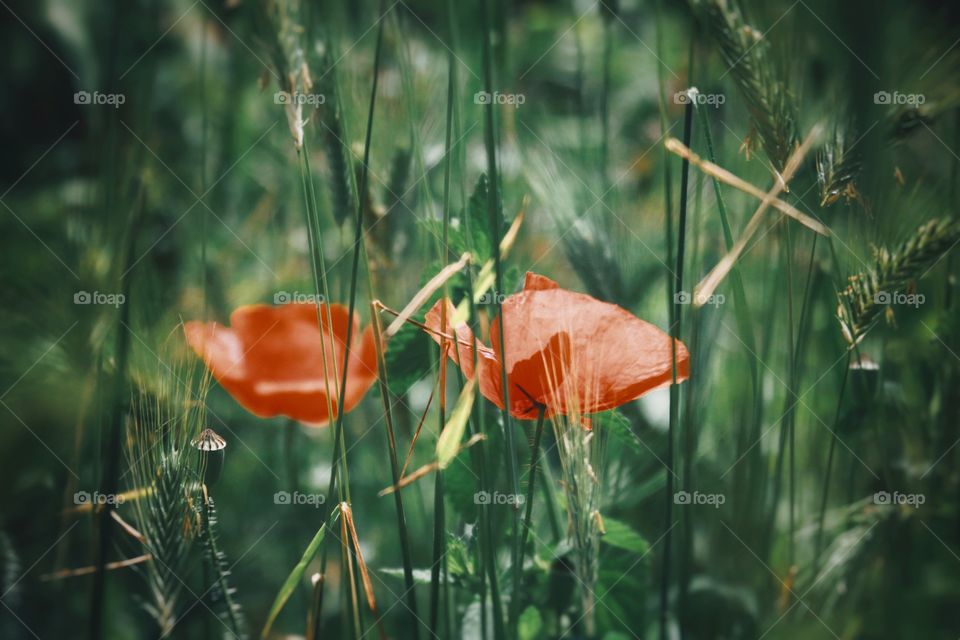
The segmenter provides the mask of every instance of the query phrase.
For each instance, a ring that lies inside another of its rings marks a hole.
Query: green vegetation
[[[599,2],[207,0],[0,3],[5,46],[0,193],[0,470],[0,638],[520,638],[847,639],[960,637],[960,336],[956,247],[960,242],[960,8],[932,3],[724,0],[603,0]],[[265,323],[247,342],[236,337],[250,305],[315,304],[314,336]],[[319,368],[308,381],[283,377],[317,347]],[[290,407],[326,416],[324,425],[299,417]],[[509,327],[520,308],[528,324]]]

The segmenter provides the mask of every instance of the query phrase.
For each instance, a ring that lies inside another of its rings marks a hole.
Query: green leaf
[[[441,433],[436,446],[437,457],[440,469],[445,469],[457,456],[476,393],[476,377],[465,385],[447,423]]]
[[[485,174],[481,174],[464,209],[451,216],[451,223],[448,229],[448,246],[452,255],[459,255],[469,252],[477,258],[477,262],[481,264],[493,256],[493,244],[489,234],[490,227],[487,210],[487,179]],[[440,238],[443,228],[443,221],[438,219],[429,219],[420,223]]]
[[[473,558],[464,541],[459,537],[453,534],[448,533],[447,540],[447,553],[448,569],[451,576],[468,576],[473,574],[474,570]]]
[[[463,237],[466,241],[460,252],[471,250],[483,260],[493,257],[493,247],[489,232],[490,225],[488,217],[487,204],[488,198],[487,194],[488,188],[487,178],[485,174],[481,174],[469,199],[464,212],[459,216]],[[465,225],[469,225],[469,236],[466,235],[466,229]]]
[[[599,432],[605,430],[613,440],[645,459],[649,457],[649,451],[633,432],[629,420],[616,410],[613,410],[591,416],[595,429]]]
[[[641,535],[628,525],[620,521],[610,518],[604,518],[604,525],[606,532],[602,537],[601,541],[611,546],[633,552],[642,555],[646,553],[649,549],[649,544]]]
[[[323,524],[317,532],[305,550],[300,560],[289,575],[278,592],[271,608],[260,638],[267,638],[273,623],[287,601],[302,578],[310,562],[318,551],[325,536],[327,523]],[[333,518],[336,519],[338,512],[334,512]]]
[[[423,330],[411,324],[405,324],[388,342],[385,358],[389,389],[394,395],[401,396],[415,383],[428,374],[431,369],[431,349],[432,341]]]
[[[524,610],[519,619],[518,624],[518,638],[521,640],[534,640],[539,636],[542,629],[542,619],[538,610],[535,607],[531,606]]]
[[[462,451],[444,472],[444,489],[447,504],[467,521],[474,521],[477,516],[477,506],[475,502],[475,496],[477,489],[477,478],[471,467],[470,451]],[[449,555],[450,541],[448,543],[448,557]]]

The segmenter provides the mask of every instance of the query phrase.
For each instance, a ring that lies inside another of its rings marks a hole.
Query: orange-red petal
[[[508,374],[512,384],[536,386],[542,382],[535,377],[548,377],[549,370],[517,370],[516,363],[529,360],[544,349],[556,335],[565,333],[569,338],[569,352],[560,355],[566,369],[563,382],[552,385],[549,395],[542,398],[552,411],[565,414],[575,411],[581,414],[597,413],[619,406],[672,381],[671,338],[664,332],[618,306],[600,301],[584,294],[564,290],[543,276],[528,273],[524,291],[506,298],[503,305]],[[689,355],[683,343],[677,341],[677,381],[684,381],[689,375]],[[493,350],[499,354],[499,343],[493,339],[499,323],[494,321],[491,331]]]
[[[322,425],[329,421],[331,407],[336,418],[339,380],[342,373],[344,344],[349,321],[347,309],[341,305],[321,305],[322,328],[317,319],[317,307],[313,304],[289,304],[279,306],[255,305],[240,307],[231,314],[231,327],[215,323],[187,322],[183,328],[189,344],[204,360],[219,383],[248,411],[262,417],[285,415],[307,424]],[[344,405],[348,412],[361,400],[376,378],[376,364],[372,328],[368,327],[361,335],[357,317],[352,322],[351,351]],[[331,342],[328,326],[332,328],[333,338]]]
[[[619,307],[582,294],[561,289],[555,282],[541,275],[527,273],[523,292],[507,297],[502,306],[505,330],[503,337],[512,416],[520,418],[535,419],[540,405],[547,407],[547,415],[577,413],[581,415],[602,412],[635,399],[651,390],[671,383],[673,378],[673,360],[670,335]],[[491,348],[487,349],[478,343],[467,326],[461,325],[455,328],[459,344],[456,353],[450,348],[450,356],[459,363],[468,379],[474,375],[472,344],[478,345],[481,393],[502,408],[500,324],[497,318],[491,325]],[[689,377],[689,355],[682,342],[676,341],[677,382]],[[426,324],[439,343],[440,305],[439,301],[427,315]],[[453,306],[447,301],[449,318],[453,317]]]

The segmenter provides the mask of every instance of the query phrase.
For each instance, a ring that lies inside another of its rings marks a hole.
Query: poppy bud
[[[200,469],[204,470],[203,482],[208,486],[213,486],[218,480],[222,470],[225,456],[226,441],[210,428],[206,428],[192,443],[200,452]]]

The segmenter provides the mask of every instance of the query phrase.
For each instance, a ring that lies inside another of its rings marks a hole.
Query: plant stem
[[[834,433],[831,434],[826,470],[824,476],[818,520],[813,567],[815,577],[819,571],[823,544],[825,517],[831,479],[833,461],[837,438],[835,431],[838,427],[843,398],[849,374],[852,355],[852,351],[848,351],[847,358],[844,365],[844,370],[833,423]]]
[[[675,302],[677,293],[683,290],[683,275],[687,206],[687,191],[689,175],[689,162],[684,158],[681,168],[678,235],[676,261],[671,299],[672,317],[670,325],[672,361],[672,384],[670,388],[670,409],[667,440],[666,467],[667,465],[665,511],[664,555],[661,579],[660,600],[660,639],[665,640],[668,636],[667,624],[672,542],[672,518],[674,473],[674,450],[675,428],[678,419],[679,399],[680,390],[677,381],[677,342],[679,338],[682,320],[681,307]],[[693,104],[689,102],[685,106],[684,120],[683,143],[689,148],[692,131]]]
[[[141,184],[137,207],[133,210],[123,242],[123,257],[120,263],[123,267],[120,277],[120,289],[126,304],[121,305],[119,322],[116,327],[115,347],[116,367],[113,379],[110,431],[108,437],[106,462],[101,485],[104,496],[118,493],[121,446],[125,439],[124,422],[127,414],[129,393],[127,386],[127,368],[129,356],[130,331],[129,327],[131,303],[133,256],[141,218],[146,210],[146,187]],[[90,626],[89,630],[91,640],[99,640],[103,633],[103,616],[106,581],[105,563],[110,549],[112,529],[110,512],[116,507],[111,501],[98,513],[96,531],[98,537],[94,564],[96,568],[91,593]]]
[[[377,359],[378,374],[386,428],[388,439],[388,446],[393,484],[396,485],[400,479],[400,474],[393,423],[386,363],[383,350],[383,335],[380,316],[375,305],[371,302],[371,315]],[[411,619],[411,632],[414,639],[419,638],[420,619],[417,612],[417,604],[413,571],[413,566],[406,520],[401,491],[393,491],[397,519],[397,524],[402,556],[407,606]]]
[[[531,525],[531,521],[537,470],[539,461],[541,440],[543,432],[545,419],[545,407],[539,406],[534,438],[531,450],[531,455],[529,469],[529,477],[525,503],[525,511],[521,547],[520,562],[522,567],[527,544],[529,532]]]
[[[379,74],[382,57],[382,46],[385,23],[385,0],[380,0],[377,34],[372,75],[372,85],[367,118],[361,177],[356,200],[357,206],[355,225],[348,307],[348,318],[353,318],[356,306],[357,282],[359,274],[359,266],[363,245],[363,213],[365,201],[361,194],[367,193],[367,186],[374,113],[376,102]],[[344,404],[349,363],[350,347],[353,336],[353,322],[348,322],[344,340],[344,354],[340,382],[334,431],[333,455],[327,496],[333,496],[335,488],[339,493],[341,502],[350,502],[348,469],[343,424],[345,412],[341,410]],[[326,545],[321,555],[321,576],[325,575],[327,556]],[[337,484],[338,473],[342,475],[341,483]],[[345,555],[345,561],[349,563],[349,550]],[[329,516],[329,512],[324,515],[325,519]],[[322,603],[322,592],[319,601]],[[355,618],[359,614],[354,612]]]
[[[499,345],[500,352],[506,361],[505,335],[506,331],[500,297],[503,292],[503,271],[499,252],[501,222],[494,122],[493,101],[489,99],[484,106],[484,130],[489,182],[487,202],[491,241],[495,267],[495,281],[494,310],[500,324]],[[502,423],[501,428],[506,444],[510,484],[514,495],[519,495],[519,480],[515,437],[511,427],[509,389],[505,365],[501,370],[501,386],[503,393]],[[513,512],[512,543],[511,548],[513,597],[510,604],[510,630],[514,631],[519,613],[515,605],[523,568],[519,565],[520,547],[520,515],[519,505],[515,505]],[[491,50],[492,30],[489,0],[482,0],[483,60],[484,87],[486,92],[492,96],[492,57]],[[502,616],[499,602],[494,602],[494,620]],[[496,625],[499,629],[503,629],[502,622]]]
[[[367,192],[371,143],[380,67],[381,63],[385,8],[385,0],[380,0],[379,18],[372,76],[372,85],[368,111],[360,182],[358,186],[357,210],[355,221],[355,232],[352,252],[351,275],[348,299],[348,318],[353,318],[356,306],[357,284],[363,238],[363,221],[364,199],[361,195]],[[343,421],[345,413],[342,409],[344,404],[349,365],[349,359],[353,328],[353,323],[348,321],[344,341],[344,353],[338,397],[336,422],[336,438],[343,447]],[[345,450],[341,460],[342,468],[346,468]]]
[[[602,0],[601,9],[603,29],[603,38],[602,81],[600,96],[601,143],[600,162],[600,175],[602,194],[606,203],[608,193],[613,190],[608,188],[610,184],[609,173],[609,95],[611,79],[611,64],[613,53],[613,34],[611,26],[614,19],[613,8],[608,4],[609,0]]]

